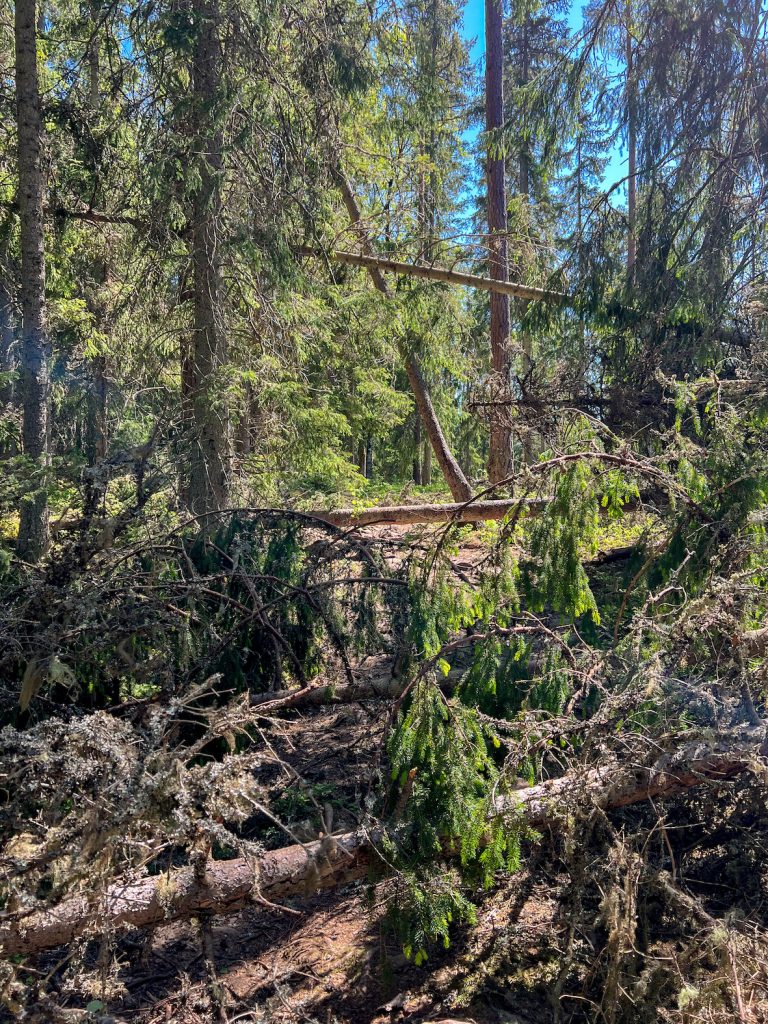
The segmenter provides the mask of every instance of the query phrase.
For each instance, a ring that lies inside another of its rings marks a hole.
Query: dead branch
[[[398,275],[413,277],[507,295],[518,298],[561,305],[571,305],[573,301],[572,297],[559,291],[530,286],[519,283],[502,281],[431,265],[409,263],[393,260],[370,253],[360,254],[347,251],[333,250],[328,252],[304,246],[298,249],[299,254],[372,269],[391,272]]]

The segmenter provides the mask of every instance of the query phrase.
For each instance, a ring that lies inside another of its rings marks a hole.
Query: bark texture
[[[43,472],[48,463],[50,423],[50,385],[48,344],[46,336],[45,289],[44,212],[43,208],[44,174],[42,154],[43,130],[37,64],[37,13],[35,0],[17,0],[14,18],[19,187],[18,196],[20,220],[22,328],[21,352],[23,417],[22,436],[23,451]],[[43,555],[48,545],[48,506],[45,482],[41,479],[36,490],[22,502],[17,550],[20,557],[34,562]]]
[[[193,88],[195,103],[195,140],[199,153],[198,168],[199,180],[192,199],[192,255],[194,317],[190,374],[193,378],[191,396],[193,430],[188,499],[194,513],[203,514],[225,508],[228,503],[230,476],[230,444],[226,397],[217,391],[222,387],[220,372],[227,360],[227,347],[222,323],[220,238],[222,217],[223,134],[220,125],[221,65],[218,0],[207,0],[197,6],[198,23],[193,58]]]
[[[471,487],[449,447],[433,405],[416,356],[406,348],[402,340],[398,340],[398,350],[403,360],[418,412],[448,486],[454,499],[458,501],[468,501],[472,495]],[[350,220],[364,248],[370,250],[370,244],[357,201],[348,179],[339,166],[336,171],[336,177]],[[365,263],[375,287],[386,296],[392,295],[378,263]]]
[[[502,0],[485,0],[485,31],[486,53],[485,82],[486,128],[488,135],[488,150],[486,171],[489,262],[489,276],[496,281],[508,282],[507,215],[503,157],[493,151],[498,142],[493,134],[503,125],[503,57]],[[510,307],[508,296],[494,290],[490,300],[490,338],[492,371],[503,388],[508,386],[511,372],[509,351]],[[510,476],[512,461],[511,431],[506,420],[505,410],[503,406],[493,411],[491,420],[488,476],[491,483],[497,483]]]
[[[269,852],[252,862],[244,859],[208,863],[202,881],[192,868],[182,868],[167,875],[121,880],[112,884],[101,897],[75,896],[52,909],[15,917],[0,924],[0,952],[5,957],[37,952],[73,941],[76,937],[98,933],[105,927],[144,927],[205,912],[227,914],[253,901],[308,895],[320,889],[333,888],[364,876],[379,862],[375,850],[377,834],[362,830]],[[703,783],[728,781],[748,771],[766,751],[766,730],[763,724],[712,740],[694,740],[684,743],[647,766],[614,764],[542,783],[496,801],[492,814],[521,813],[529,825],[539,829],[556,825],[563,814],[572,811],[575,803],[610,810],[645,801],[674,796]],[[450,838],[446,837],[446,849],[452,849]]]

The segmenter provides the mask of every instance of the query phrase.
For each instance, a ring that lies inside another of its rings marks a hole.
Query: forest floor
[[[215,966],[229,1020],[360,1024],[457,1018],[464,1021],[536,1023],[552,1020],[552,1008],[530,989],[549,971],[562,937],[558,917],[558,879],[542,880],[523,870],[483,899],[474,928],[459,928],[449,949],[432,952],[426,964],[418,968],[408,961],[385,920],[392,889],[386,881],[374,888],[361,882],[327,893],[289,902],[284,911],[253,907],[213,922]],[[368,701],[337,708],[315,709],[274,725],[268,736],[276,757],[296,770],[321,799],[330,799],[335,809],[335,826],[342,831],[356,824],[353,808],[362,806],[372,764],[379,752],[389,702]],[[122,994],[110,1005],[116,1020],[144,1024],[200,1024],[216,1019],[197,924],[175,921],[123,947]],[[292,792],[296,811],[303,802],[278,771],[274,780],[289,818]],[[302,838],[316,838],[317,824],[299,817],[290,826]],[[500,961],[507,963],[509,991],[500,986]],[[494,963],[493,979],[485,977],[490,963]]]
[[[450,948],[431,949],[426,963],[418,967],[408,960],[386,919],[389,905],[403,897],[393,881],[355,883],[334,891],[292,899],[277,907],[254,906],[211,921],[212,956],[206,954],[199,921],[177,921],[123,937],[114,948],[117,970],[110,970],[109,991],[95,996],[108,995],[109,1019],[117,1024],[202,1024],[209,1022],[317,1022],[321,1024],[397,1024],[446,1021],[482,1024],[547,1024],[564,1019],[601,1019],[601,1009],[588,999],[590,966],[599,943],[591,926],[575,934],[567,915],[574,888],[562,865],[534,848],[526,849],[522,869],[479,897],[476,925],[453,926]],[[263,722],[264,754],[256,771],[274,812],[300,841],[316,840],[323,826],[319,811],[329,803],[333,808],[333,830],[340,833],[358,827],[369,790],[379,785],[391,699],[365,698],[337,705],[290,710]],[[392,559],[401,558],[405,541],[429,548],[427,538],[399,526],[368,528],[364,534]],[[452,559],[456,570],[472,578],[489,547],[481,529],[468,531]],[[704,855],[698,872],[703,891],[724,881],[723,865],[731,854],[717,846]],[[276,849],[291,840],[265,816],[246,824],[243,834]],[[389,678],[392,669],[387,658],[362,658],[354,667],[357,678]],[[657,928],[654,958],[674,958],[674,926]],[[61,1010],[38,1021],[66,1024],[97,1019]],[[83,1006],[82,992],[57,997],[57,1006]],[[728,887],[724,907],[732,907],[745,894],[737,884]],[[598,921],[599,895],[587,904],[584,920]],[[37,969],[55,971],[56,955],[40,959]],[[98,962],[93,959],[91,978],[98,977]],[[757,887],[768,890],[768,876]]]
[[[286,903],[284,910],[253,907],[213,922],[214,960],[227,1020],[364,1024],[456,1018],[464,1021],[539,1024],[553,1018],[551,1006],[531,991],[531,978],[547,968],[558,940],[557,884],[537,882],[524,870],[483,899],[475,926],[458,928],[449,950],[435,950],[420,968],[409,961],[385,919],[393,888],[385,881],[374,888],[364,882]],[[331,802],[336,832],[355,828],[383,748],[391,700],[363,699],[357,702],[290,712],[263,725],[267,748],[258,775],[280,817],[303,842],[318,838],[318,807]],[[194,922],[175,922],[127,937],[115,950],[120,967],[108,1008],[118,1024],[194,1024],[225,1019],[212,1003],[210,978],[204,959],[199,924]],[[361,534],[393,565],[411,543],[428,552],[442,528],[418,529],[389,525],[366,528]],[[472,577],[489,548],[481,530],[469,529],[452,561],[457,572]],[[359,680],[391,678],[390,658],[363,658],[353,667]],[[489,961],[507,961],[519,976],[509,993],[500,988],[497,971],[489,992],[485,976]],[[252,822],[252,833],[272,847],[284,846],[287,836],[264,819]]]

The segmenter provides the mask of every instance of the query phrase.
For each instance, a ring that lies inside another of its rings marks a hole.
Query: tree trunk
[[[98,9],[96,3],[92,1],[90,7],[90,30],[91,34],[88,45],[88,104],[93,111],[97,111],[100,106],[100,89],[99,85],[100,63],[99,30]]]
[[[464,503],[420,504],[396,506],[381,506],[368,509],[356,510],[345,508],[332,511],[317,510],[307,514],[341,528],[387,523],[404,525],[457,522],[474,522],[499,520],[518,508],[524,509],[527,515],[537,514],[549,504],[548,499],[507,499]]]
[[[22,338],[21,349],[23,412],[22,440],[24,453],[32,460],[41,475],[36,491],[22,501],[17,551],[20,557],[32,561],[38,560],[48,547],[48,506],[45,473],[49,458],[50,402],[49,352],[46,336],[45,303],[45,262],[43,208],[44,179],[42,157],[43,130],[37,66],[37,29],[35,0],[17,0],[14,19],[15,41],[21,269]]]
[[[330,511],[314,510],[306,514],[340,528],[344,528],[387,523],[404,525],[457,522],[476,522],[500,520],[510,513],[518,509],[525,512],[526,516],[539,515],[550,503],[550,498],[512,498],[499,500],[474,501],[467,503],[438,503],[372,507],[367,509],[344,508]],[[630,512],[641,506],[639,501],[631,500],[624,504],[623,511]],[[599,514],[608,514],[601,504],[598,509]]]
[[[628,208],[627,261],[627,278],[630,286],[634,284],[637,245],[636,238],[636,173],[637,151],[637,94],[634,73],[634,59],[631,20],[632,9],[631,0],[628,0],[626,10],[625,42],[626,50],[626,88],[628,168],[627,190]]]
[[[222,215],[221,182],[223,171],[223,137],[219,121],[221,56],[220,52],[218,0],[206,0],[196,6],[195,15],[198,21],[193,55],[192,84],[195,108],[195,140],[200,155],[198,165],[199,181],[192,199],[192,236],[191,247],[194,307],[190,375],[193,379],[191,402],[193,421],[189,484],[189,505],[195,514],[204,514],[227,507],[230,487],[230,441],[226,399],[219,390],[223,387],[219,374],[227,359],[225,336],[222,328],[220,242]]]
[[[503,67],[502,0],[485,0],[485,29],[486,51],[485,84],[486,130],[489,135],[486,173],[487,181],[487,214],[489,233],[489,275],[493,280],[508,281],[507,218],[503,158],[493,152],[498,140],[489,136],[503,125]],[[502,390],[507,390],[510,382],[510,365],[509,348],[510,316],[509,297],[492,291],[490,302],[490,338],[492,371]],[[512,463],[511,431],[506,418],[506,408],[502,406],[493,410],[491,420],[488,474],[491,483],[497,483],[510,476]]]
[[[421,418],[417,413],[414,417],[413,440],[414,450],[413,465],[413,482],[418,486],[422,484],[422,451]]]
[[[520,87],[526,86],[529,82],[530,70],[529,47],[529,31],[530,15],[526,10],[520,29],[521,34],[519,80]],[[526,144],[523,143],[520,150],[518,172],[518,191],[521,196],[528,197],[530,193],[530,177],[531,165],[530,156]]]
[[[86,450],[89,465],[93,466],[99,461],[105,459],[107,448],[107,430],[106,426],[107,400],[106,358],[102,356],[96,356],[92,358],[90,367],[91,377],[87,411]]]
[[[421,472],[422,484],[426,486],[431,485],[432,481],[432,449],[426,439],[423,444],[422,468]]]
[[[521,371],[525,375],[531,368],[533,356],[533,338],[530,332],[525,329],[523,322],[527,312],[528,301],[522,298],[517,304],[517,311],[520,322],[520,345],[523,355]],[[522,88],[528,84],[530,75],[529,33],[530,15],[526,9],[521,27],[519,83]],[[520,149],[518,173],[518,193],[527,206],[530,199],[531,167],[530,155],[525,142]],[[537,446],[530,428],[523,433],[522,444],[524,461],[529,464],[535,461],[536,450]],[[529,219],[526,219],[526,226],[530,227]]]
[[[472,490],[464,474],[450,449],[435,411],[416,356],[409,351],[402,340],[398,339],[397,346],[405,367],[411,389],[426,432],[452,495],[456,501],[468,501],[472,496]],[[370,244],[353,191],[341,168],[336,167],[336,176],[349,217],[364,248],[370,251]],[[374,286],[388,298],[391,294],[381,269],[372,263],[367,266]]]
[[[4,277],[4,269],[0,266],[0,374],[3,378],[0,382],[0,416],[8,416],[12,413],[15,395],[11,375],[15,368],[16,357],[14,340],[14,314],[12,296]],[[0,459],[15,455],[15,446],[12,440],[7,442],[0,438]]]
[[[90,363],[90,374],[91,378],[87,406],[87,457],[90,466],[105,458],[107,449],[107,368],[105,355],[93,356]],[[95,4],[91,2],[90,13],[90,37],[88,47],[88,105],[93,115],[97,114],[101,103],[101,97],[99,84],[100,70],[99,26],[98,13]],[[106,256],[94,260],[94,286],[87,303],[98,330],[104,331],[106,316],[103,289],[109,277]]]
[[[365,476],[369,480],[373,478],[373,459],[374,455],[373,446],[373,439],[371,435],[368,435],[366,442],[365,467]]]
[[[0,924],[0,952],[6,957],[33,953],[67,943],[93,930],[95,922],[111,931],[121,926],[142,927],[193,916],[201,911],[228,914],[259,898],[269,901],[311,894],[319,890],[336,887],[366,876],[373,865],[385,870],[374,848],[379,837],[364,829],[266,853],[255,860],[208,861],[202,880],[191,866],[158,876],[114,882],[102,897],[78,895],[51,909],[16,917]],[[747,772],[756,763],[765,743],[764,725],[711,741],[692,740],[648,765],[611,763],[609,767],[580,771],[518,791],[514,796],[496,798],[491,816],[515,813],[530,827],[541,829],[553,823],[561,828],[563,814],[579,806],[612,810],[644,801],[674,796],[705,782],[725,782]],[[444,839],[446,853],[457,853],[450,837]]]

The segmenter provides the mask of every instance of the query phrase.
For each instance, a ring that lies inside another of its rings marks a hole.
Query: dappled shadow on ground
[[[458,930],[450,949],[432,954],[426,965],[419,969],[406,959],[383,920],[391,893],[384,882],[373,900],[361,885],[304,902],[301,915],[249,909],[228,920],[217,922],[214,929],[216,967],[229,1018],[286,1022],[312,1020],[356,1024],[428,1019],[439,1013],[480,1021],[504,1020],[504,1007],[513,997],[489,983],[493,968],[510,959],[529,966],[546,954],[556,930],[557,906],[551,895],[524,872],[482,902],[476,928]],[[121,973],[126,995],[111,1008],[118,1019],[150,1024],[171,1020],[191,1024],[214,1019],[198,933],[192,924],[174,924],[159,928],[142,949],[131,952],[132,964]],[[516,1017],[519,1022],[550,1020],[552,1012],[535,992],[522,999],[515,993]]]

